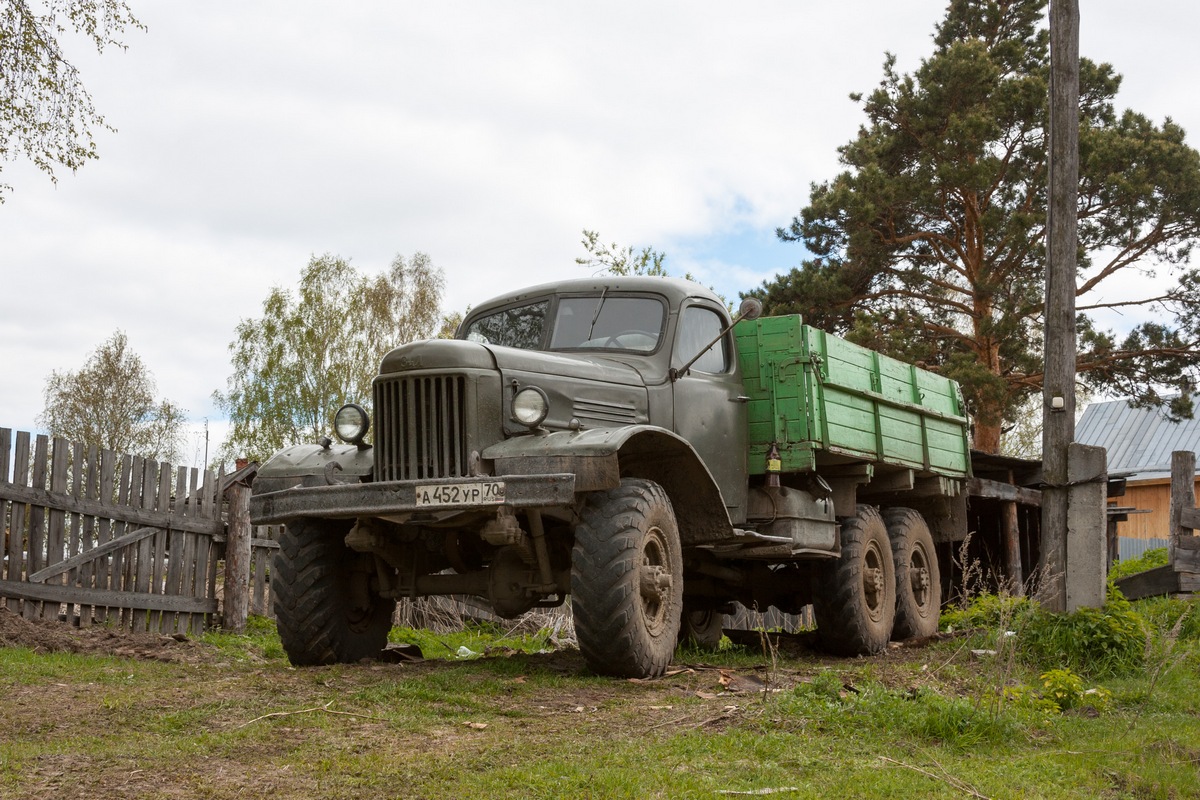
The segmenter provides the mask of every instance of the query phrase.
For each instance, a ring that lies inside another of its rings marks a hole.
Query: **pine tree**
[[[911,75],[898,73],[894,56],[886,56],[882,84],[868,95],[854,95],[868,118],[853,140],[839,149],[844,171],[828,182],[812,185],[809,203],[779,236],[803,244],[811,257],[756,291],[770,313],[801,313],[811,323],[960,380],[975,424],[975,447],[997,452],[1002,431],[1029,396],[1041,391],[1046,208],[1049,39],[1044,17],[1046,0],[954,0],[936,30],[934,53]],[[1187,262],[1200,226],[1200,155],[1185,142],[1184,131],[1169,119],[1158,125],[1131,110],[1118,114],[1113,105],[1121,81],[1110,65],[1080,60],[1080,161],[1077,378],[1084,388],[1105,395],[1127,395],[1144,405],[1165,405],[1171,415],[1191,415],[1190,391],[1200,373],[1200,273]],[[1118,309],[1142,321],[1123,336],[1099,328],[1092,316],[1101,309]],[[1130,292],[1113,279],[1133,273],[1158,276]]]

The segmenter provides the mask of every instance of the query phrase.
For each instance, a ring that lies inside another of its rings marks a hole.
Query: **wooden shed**
[[[1131,407],[1126,399],[1089,404],[1077,424],[1076,440],[1084,444],[1106,447],[1108,454],[1108,471],[1111,477],[1125,477],[1126,495],[1109,501],[1130,511],[1117,516],[1117,532],[1120,537],[1142,540],[1165,540],[1170,534],[1171,464],[1173,451],[1200,451],[1200,419],[1172,421],[1160,410]],[[1200,489],[1200,473],[1194,479],[1195,488]]]

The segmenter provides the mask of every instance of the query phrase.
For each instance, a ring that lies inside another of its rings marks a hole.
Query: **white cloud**
[[[829,179],[837,168],[837,147],[853,137],[862,113],[847,95],[876,86],[886,49],[896,53],[901,70],[912,70],[931,50],[932,29],[944,12],[945,0],[907,2],[611,3],[600,5],[462,2],[343,5],[309,2],[236,3],[220,0],[204,4],[134,3],[150,31],[129,36],[129,50],[76,56],[98,107],[120,133],[98,135],[100,158],[53,187],[26,165],[4,163],[3,179],[17,187],[0,210],[0,269],[8,291],[6,313],[0,316],[0,358],[10,379],[0,385],[0,425],[30,429],[41,406],[42,382],[52,369],[75,369],[115,328],[124,328],[167,396],[213,424],[209,395],[226,384],[228,344],[238,319],[255,315],[271,285],[292,285],[311,253],[337,252],[364,268],[383,269],[396,253],[427,252],[447,273],[446,309],[461,309],[520,284],[579,274],[580,229],[598,229],[606,240],[666,249],[674,263],[732,295],[800,259],[762,241],[803,206],[810,182]],[[1113,63],[1126,77],[1122,100],[1157,119],[1169,114],[1195,131],[1200,113],[1190,101],[1191,33],[1200,11],[1189,5],[1150,0],[1132,18],[1126,2],[1091,0],[1082,8],[1082,54]]]

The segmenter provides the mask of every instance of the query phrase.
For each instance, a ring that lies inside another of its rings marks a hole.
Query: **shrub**
[[[1018,639],[1018,646],[1023,659],[1043,669],[1066,668],[1090,677],[1107,677],[1133,674],[1143,668],[1147,641],[1146,629],[1140,617],[1124,602],[1114,602],[1102,609],[1082,608],[1071,614],[1053,614],[1040,609],[1030,616]]]

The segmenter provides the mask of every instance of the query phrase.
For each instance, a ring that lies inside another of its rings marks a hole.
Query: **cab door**
[[[672,385],[674,431],[692,444],[718,485],[732,523],[737,524],[745,521],[746,512],[748,435],[746,398],[738,367],[732,332],[727,332],[690,366],[686,373],[677,375]],[[684,306],[680,314],[671,360],[673,370],[679,370],[719,336],[729,322],[727,314],[714,304],[694,302]]]

